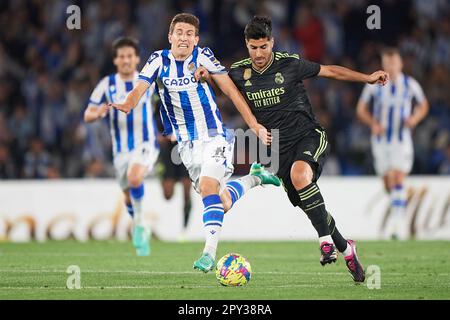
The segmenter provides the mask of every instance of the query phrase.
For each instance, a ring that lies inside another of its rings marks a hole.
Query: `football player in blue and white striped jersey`
[[[406,237],[407,231],[407,224],[403,223],[406,211],[407,197],[404,185],[405,176],[409,174],[412,168],[414,156],[413,152],[412,131],[416,126],[426,115],[429,109],[427,100],[419,83],[412,77],[402,72],[403,65],[399,51],[394,48],[387,48],[381,54],[383,69],[388,72],[391,80],[386,86],[378,86],[367,84],[364,88],[357,106],[357,114],[361,121],[370,127],[372,132],[371,143],[375,169],[377,174],[383,177],[385,188],[391,198],[391,212],[393,220],[391,224],[392,230],[389,230],[390,236],[402,238]],[[372,113],[368,107],[372,104]]]
[[[188,171],[195,188],[202,196],[204,205],[203,218],[206,241],[202,256],[194,264],[194,268],[206,272],[211,271],[215,266],[215,257],[224,214],[249,189],[261,184],[281,185],[279,179],[259,166],[248,175],[237,180],[226,182],[233,172],[232,160],[234,145],[234,137],[228,133],[222,121],[213,90],[207,82],[197,82],[194,76],[196,68],[203,66],[210,72],[216,84],[232,101],[248,125],[266,145],[271,143],[272,138],[269,132],[254,117],[245,100],[232,81],[223,67],[210,49],[198,47],[199,19],[191,14],[182,13],[175,16],[170,25],[168,39],[172,48],[153,52],[139,76],[140,80],[123,103],[116,103],[111,106],[127,113],[131,111],[148,88],[155,82],[169,123],[165,122],[165,127],[170,126],[178,141],[178,150],[182,160]]]
[[[136,85],[139,73],[135,70],[139,64],[138,43],[133,38],[119,38],[114,42],[113,47],[114,62],[117,72],[103,78],[98,84],[91,95],[88,107],[85,111],[84,118],[86,122],[92,122],[109,116],[110,131],[112,140],[113,152],[113,160],[117,178],[121,188],[124,192],[127,209],[134,221],[133,234],[133,243],[139,256],[146,256],[150,254],[150,244],[151,228],[144,219],[142,209],[142,202],[144,195],[144,186],[143,181],[147,173],[151,172],[159,154],[159,146],[157,140],[157,131],[153,115],[152,94],[154,90],[153,86],[147,89],[137,104],[136,108],[127,114],[108,108],[108,103],[120,103],[124,101],[126,96]]]

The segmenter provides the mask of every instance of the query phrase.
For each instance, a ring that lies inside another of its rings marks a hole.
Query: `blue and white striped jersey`
[[[153,52],[140,74],[138,78],[151,84],[155,82],[167,117],[162,117],[166,128],[171,127],[179,142],[184,141],[200,140],[218,135],[225,135],[225,130],[212,88],[207,82],[202,83],[195,81],[194,74],[197,67],[203,66],[211,73],[226,73],[225,69],[215,57],[210,48],[202,48],[195,46],[192,55],[182,62],[175,59],[169,49]]]
[[[112,139],[113,155],[124,152],[130,152],[138,145],[144,142],[152,143],[155,147],[159,148],[157,140],[157,129],[153,113],[153,106],[151,100],[152,93],[154,92],[154,85],[146,91],[136,107],[128,114],[121,112],[114,108],[110,108],[109,115],[110,131]],[[133,81],[123,81],[118,73],[112,74],[103,78],[96,87],[90,97],[89,104],[98,106],[104,103],[124,103],[127,94],[133,89],[139,74],[136,70]]]
[[[401,143],[406,140],[410,141],[411,137],[411,130],[404,126],[404,121],[412,114],[413,100],[417,103],[422,103],[425,98],[422,88],[414,78],[401,73],[395,81],[390,81],[384,86],[376,84],[368,84],[364,87],[359,101],[369,104],[372,100],[373,104],[373,116],[385,129],[385,133],[376,139],[380,142],[393,143]]]

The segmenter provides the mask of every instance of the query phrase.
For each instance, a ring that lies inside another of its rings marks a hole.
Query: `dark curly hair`
[[[266,16],[254,16],[250,22],[246,26],[244,32],[245,37],[247,40],[252,39],[256,40],[264,38],[272,39],[272,23],[270,18]]]

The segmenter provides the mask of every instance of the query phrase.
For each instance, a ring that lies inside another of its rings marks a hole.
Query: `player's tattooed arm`
[[[334,65],[321,65],[318,75],[323,77],[346,81],[364,82],[364,83],[385,85],[389,79],[389,75],[384,71],[380,70],[375,72],[371,74],[366,74],[351,70],[345,67]]]
[[[132,91],[129,92],[125,100],[122,104],[115,103],[111,103],[110,102],[109,107],[113,107],[119,110],[128,114],[133,108],[135,108],[139,101],[146,91],[150,86],[150,84],[146,81],[137,81],[137,82]]]
[[[84,113],[84,121],[90,123],[105,117],[107,115],[109,108],[107,104],[102,104],[98,106],[96,105],[90,104],[87,108]]]
[[[243,113],[237,104],[233,102],[241,113],[244,119],[249,126],[258,137],[262,140],[264,144],[270,144],[272,140],[271,134],[267,130],[264,126],[256,122],[256,118],[254,116],[251,112],[247,104],[244,99],[243,103],[246,105],[242,105]],[[213,80],[211,75],[205,67],[201,66],[196,70],[194,75],[197,81],[206,81],[211,84],[216,83]],[[243,99],[241,93],[237,89],[231,79],[230,80],[237,92],[240,97],[237,97],[238,100],[241,100],[241,104]],[[247,112],[251,113],[248,116],[248,121],[244,116]]]
[[[197,82],[198,81],[202,82],[206,81],[211,84],[212,80],[211,75],[205,67],[201,66],[199,66],[196,70],[194,74],[194,76]]]
[[[259,138],[265,145],[270,145],[272,141],[272,137],[270,132],[262,125],[258,123],[250,108],[242,95],[237,88],[234,83],[228,75],[229,74],[212,74],[210,76],[224,94],[229,97],[249,127]]]

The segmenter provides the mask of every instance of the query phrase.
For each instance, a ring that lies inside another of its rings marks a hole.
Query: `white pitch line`
[[[119,274],[154,275],[199,275],[204,276],[200,273],[195,271],[150,271],[142,270],[138,271],[134,270],[129,271],[125,270],[103,270],[81,269],[81,273],[97,273],[111,274],[115,273]],[[339,272],[289,272],[267,271],[254,271],[253,274],[256,275],[315,275],[319,276],[328,275],[343,275],[347,276],[349,274],[345,271]],[[62,269],[0,269],[0,273],[66,273],[66,270]],[[382,275],[404,276],[405,275],[419,275],[442,276],[450,276],[450,273],[439,273],[435,274],[431,272],[411,273],[386,272],[382,272]]]
[[[87,270],[81,269],[81,273],[102,273],[109,274],[113,273],[126,274],[147,274],[162,275],[166,274],[171,275],[194,274],[200,274],[199,272],[191,271],[183,271],[179,272],[173,271],[135,271],[115,270],[117,271],[109,270]],[[0,269],[0,273],[2,272],[17,273],[66,273],[66,271],[61,269],[62,270],[52,269],[26,269],[22,270],[14,269],[9,270],[7,269]]]
[[[88,253],[66,253],[60,252],[62,253],[55,252],[51,253],[33,252],[26,252],[27,257],[29,255],[41,256],[46,257],[46,256],[53,257],[87,257],[110,257],[125,256],[129,257],[134,256],[136,255],[132,253],[112,253],[108,254]],[[23,256],[24,254],[23,252],[7,253],[2,252],[4,253],[0,253],[0,255],[5,256]]]
[[[190,289],[223,288],[218,285],[148,285],[146,286],[83,286],[79,289],[74,289],[73,292],[79,292],[84,289],[89,290],[103,290],[126,289]],[[339,284],[336,283],[332,284],[299,284],[277,285],[267,285],[247,286],[248,289],[269,289],[292,288],[326,288],[335,287],[342,288],[343,286],[350,287],[355,285],[352,283]],[[65,287],[14,287],[10,286],[8,287],[0,287],[0,291],[4,290],[70,290]],[[383,284],[381,288],[404,287],[406,285],[399,284]],[[450,283],[438,285],[438,287],[450,287]],[[436,288],[436,286],[427,286],[430,289]],[[421,283],[419,287],[424,288]],[[360,285],[364,288],[365,284]],[[412,287],[409,283],[408,287]]]

